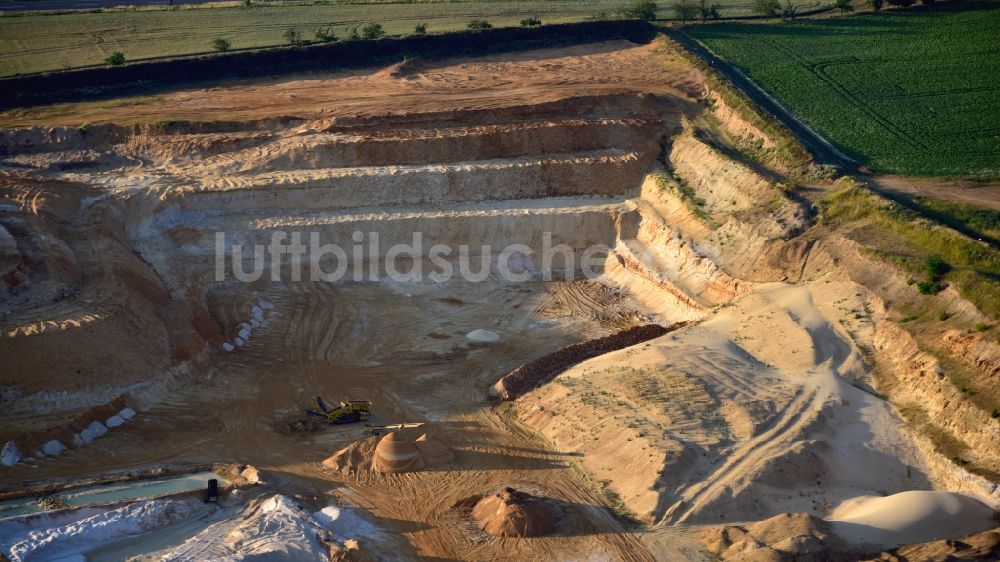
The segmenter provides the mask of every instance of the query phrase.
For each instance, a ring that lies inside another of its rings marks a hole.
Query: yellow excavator
[[[323,418],[330,424],[342,424],[359,422],[367,419],[370,416],[371,402],[362,400],[353,400],[341,401],[337,407],[329,408],[321,396],[316,396],[315,399],[320,410],[308,408],[303,411],[309,415]]]

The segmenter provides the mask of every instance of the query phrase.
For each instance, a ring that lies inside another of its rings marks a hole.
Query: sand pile
[[[385,473],[393,473],[417,471],[425,467],[425,463],[415,442],[407,440],[397,432],[393,432],[384,436],[377,445],[371,466],[374,471]]]
[[[322,462],[323,467],[345,473],[359,472],[371,469],[373,457],[380,438],[376,436],[371,436],[364,439],[354,442],[334,454]]]
[[[500,336],[495,332],[483,329],[476,329],[466,335],[467,339],[478,342],[489,343],[494,343],[500,341]]]
[[[829,520],[833,531],[842,538],[854,544],[891,548],[896,546],[944,539],[950,539],[993,528],[997,523],[994,510],[974,498],[957,493],[930,491],[908,491],[884,497],[864,497],[848,500],[835,509]]]
[[[208,515],[210,508],[198,498],[185,497],[177,499],[163,498],[102,507],[96,507],[17,516],[5,519],[0,539],[0,559],[21,562],[44,560],[85,560],[84,554],[103,545],[152,532],[183,522],[189,522]]]
[[[784,513],[768,519],[743,526],[731,525],[713,528],[701,534],[701,541],[709,551],[719,556],[720,560],[753,560],[757,561],[808,560],[827,560],[829,552],[843,549],[844,545],[831,531],[828,523],[820,519],[805,513]]]
[[[409,78],[419,74],[427,68],[426,64],[418,59],[407,57],[401,61],[389,66],[375,75],[378,76],[385,76],[395,78]]]
[[[415,444],[426,464],[433,466],[447,465],[455,460],[455,455],[449,448],[442,443],[436,440],[431,438],[425,433],[416,440]]]
[[[398,431],[386,434],[382,437],[372,436],[353,443],[335,453],[323,462],[324,467],[346,473],[370,470],[383,473],[396,473],[417,471],[429,466],[440,466],[449,464],[455,460],[454,452],[441,442],[432,438],[426,433],[421,435],[415,440]]]
[[[878,558],[874,558],[868,562],[880,561],[893,562],[971,560],[992,561],[1000,560],[1000,528],[965,537],[959,540],[941,540],[912,545],[903,546],[890,552],[883,552]]]
[[[483,531],[491,535],[506,537],[531,537],[548,535],[554,533],[559,517],[559,510],[544,499],[507,487],[493,494],[484,497],[477,502],[472,510],[471,517]]]
[[[293,500],[280,494],[250,502],[242,514],[215,522],[162,557],[165,562],[201,562],[207,559],[218,560],[266,560],[276,562],[325,562],[331,559],[331,543],[342,543],[345,539],[334,535]]]

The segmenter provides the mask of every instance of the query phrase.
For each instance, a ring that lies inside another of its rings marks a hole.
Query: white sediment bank
[[[253,331],[266,325],[266,315],[274,309],[274,304],[262,297],[258,297],[257,304],[253,305],[250,310],[250,318],[237,326],[237,333],[234,338],[221,344],[221,349],[227,352],[231,352],[238,348],[243,347],[249,344]]]

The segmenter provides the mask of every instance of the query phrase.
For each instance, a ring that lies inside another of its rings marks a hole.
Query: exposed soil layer
[[[215,522],[143,537],[180,559],[250,555],[262,544],[277,551],[381,559],[706,559],[743,551],[728,544],[706,551],[691,526],[729,524],[724,543],[761,541],[778,527],[807,527],[822,549],[841,548],[822,521],[845,501],[912,491],[950,490],[995,506],[997,489],[933,450],[875,390],[875,364],[895,378],[895,395],[928,403],[928,423],[979,450],[971,460],[987,465],[997,444],[989,416],[930,370],[934,363],[890,317],[884,299],[907,289],[905,275],[872,264],[844,234],[815,224],[812,204],[755,161],[740,157],[711,126],[720,118],[745,135],[761,134],[724,107],[705,116],[699,75],[663,44],[611,43],[193,90],[132,102],[53,107],[5,117],[66,126],[0,130],[0,355],[4,360],[0,391],[0,487],[20,490],[107,473],[188,464],[254,465],[268,490]],[[394,431],[378,438],[364,424],[316,425],[302,413],[316,395],[372,403],[371,426]],[[955,332],[947,342],[976,369],[993,372],[995,343]],[[350,513],[377,532],[315,541],[308,535]],[[315,240],[343,248],[303,260],[272,260],[270,250]],[[771,558],[810,552],[816,541],[791,537],[792,545],[768,545]],[[965,322],[978,313],[951,291]],[[101,552],[121,559],[114,543]],[[493,385],[508,401],[491,400]]]

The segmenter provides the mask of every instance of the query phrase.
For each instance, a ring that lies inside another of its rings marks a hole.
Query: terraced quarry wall
[[[906,276],[856,248],[846,227],[817,223],[815,197],[742,155],[699,112],[732,117],[723,109],[702,108],[667,86],[662,46],[606,44],[580,55],[383,69],[343,78],[355,93],[358,83],[398,89],[391,97],[360,96],[307,113],[298,94],[341,79],[242,85],[207,94],[230,100],[276,99],[256,119],[0,130],[0,351],[10,366],[0,396],[1,485],[176,463],[239,462],[258,466],[296,494],[360,496],[410,549],[398,557],[499,558],[498,541],[473,541],[456,511],[462,500],[509,485],[559,499],[583,530],[516,543],[505,557],[662,559],[620,526],[626,516],[650,524],[649,541],[662,526],[744,522],[797,511],[819,519],[853,498],[935,489],[961,491],[996,506],[996,485],[967,471],[999,458],[988,415],[936,372],[923,342],[892,323],[888,300],[905,298]],[[322,460],[368,435],[360,423],[310,432],[300,413],[316,397],[372,400],[375,424],[423,423],[456,454],[449,466],[403,475],[326,473]],[[925,403],[930,427],[978,449],[961,463],[951,461],[902,417],[898,400]],[[503,374],[553,356],[560,364],[502,404],[489,391]],[[949,331],[946,344],[989,373],[995,349],[985,338]],[[510,89],[505,80],[562,67],[558,80]],[[951,288],[941,295],[965,322],[982,317]],[[205,91],[166,97],[178,107],[201,106]],[[649,59],[649,81],[619,85]],[[291,250],[314,239],[343,251]],[[622,348],[615,333],[644,335]],[[156,102],[120,111],[158,112]],[[589,359],[579,362],[558,350],[582,351]],[[555,245],[555,261],[540,259]],[[588,346],[608,344],[597,357]]]
[[[414,258],[425,261],[433,244],[453,244],[455,252],[447,258],[458,272],[458,246],[468,247],[478,271],[486,264],[495,267],[502,249],[513,244],[540,256],[545,245],[566,249],[551,264],[557,279],[578,277],[585,249],[615,246],[622,220],[664,138],[680,128],[676,105],[667,99],[632,94],[607,97],[589,97],[489,111],[464,111],[351,122],[322,120],[191,126],[168,131],[146,127],[98,126],[88,131],[66,128],[8,131],[1,142],[8,161],[25,167],[4,170],[9,186],[35,181],[48,187],[57,176],[65,185],[59,197],[74,197],[60,208],[50,192],[7,191],[21,205],[3,221],[17,250],[10,269],[20,268],[20,277],[7,277],[6,291],[12,296],[5,349],[21,358],[19,367],[28,372],[50,371],[46,386],[66,379],[65,393],[87,393],[90,401],[65,400],[78,413],[101,403],[99,396],[128,397],[139,391],[129,384],[149,387],[149,375],[176,360],[198,365],[234,338],[253,303],[240,315],[218,317],[206,313],[210,293],[239,284],[232,276],[217,279],[217,236],[226,236],[226,258],[233,259],[233,246],[269,245],[276,230],[308,240],[310,236],[351,249],[356,233],[364,234],[364,272],[397,244],[413,244],[417,232],[424,244],[403,268],[410,271]],[[68,351],[96,337],[117,341],[137,337],[136,326],[143,326],[144,344],[130,344],[144,363],[109,363],[99,354],[70,363],[61,357],[30,351],[44,344]],[[33,422],[5,424],[6,438],[26,444],[48,423],[45,416]],[[103,393],[75,387],[76,369],[99,374]],[[261,291],[277,272],[288,282],[289,262],[272,263],[254,286]],[[519,261],[517,271],[540,276],[544,265],[538,258]],[[79,232],[82,241],[37,247],[32,240],[66,239],[68,231]],[[109,262],[108,243],[122,247],[123,261]],[[110,307],[104,295],[124,286],[119,303]],[[27,305],[42,297],[54,303],[44,311]],[[249,272],[255,255],[247,250],[240,260]],[[387,271],[375,264],[375,277],[364,281],[378,283]],[[86,303],[96,299],[105,303],[91,313]],[[99,225],[98,247],[88,225]],[[367,243],[375,237],[380,245],[373,250]],[[32,317],[47,318],[32,328]]]

